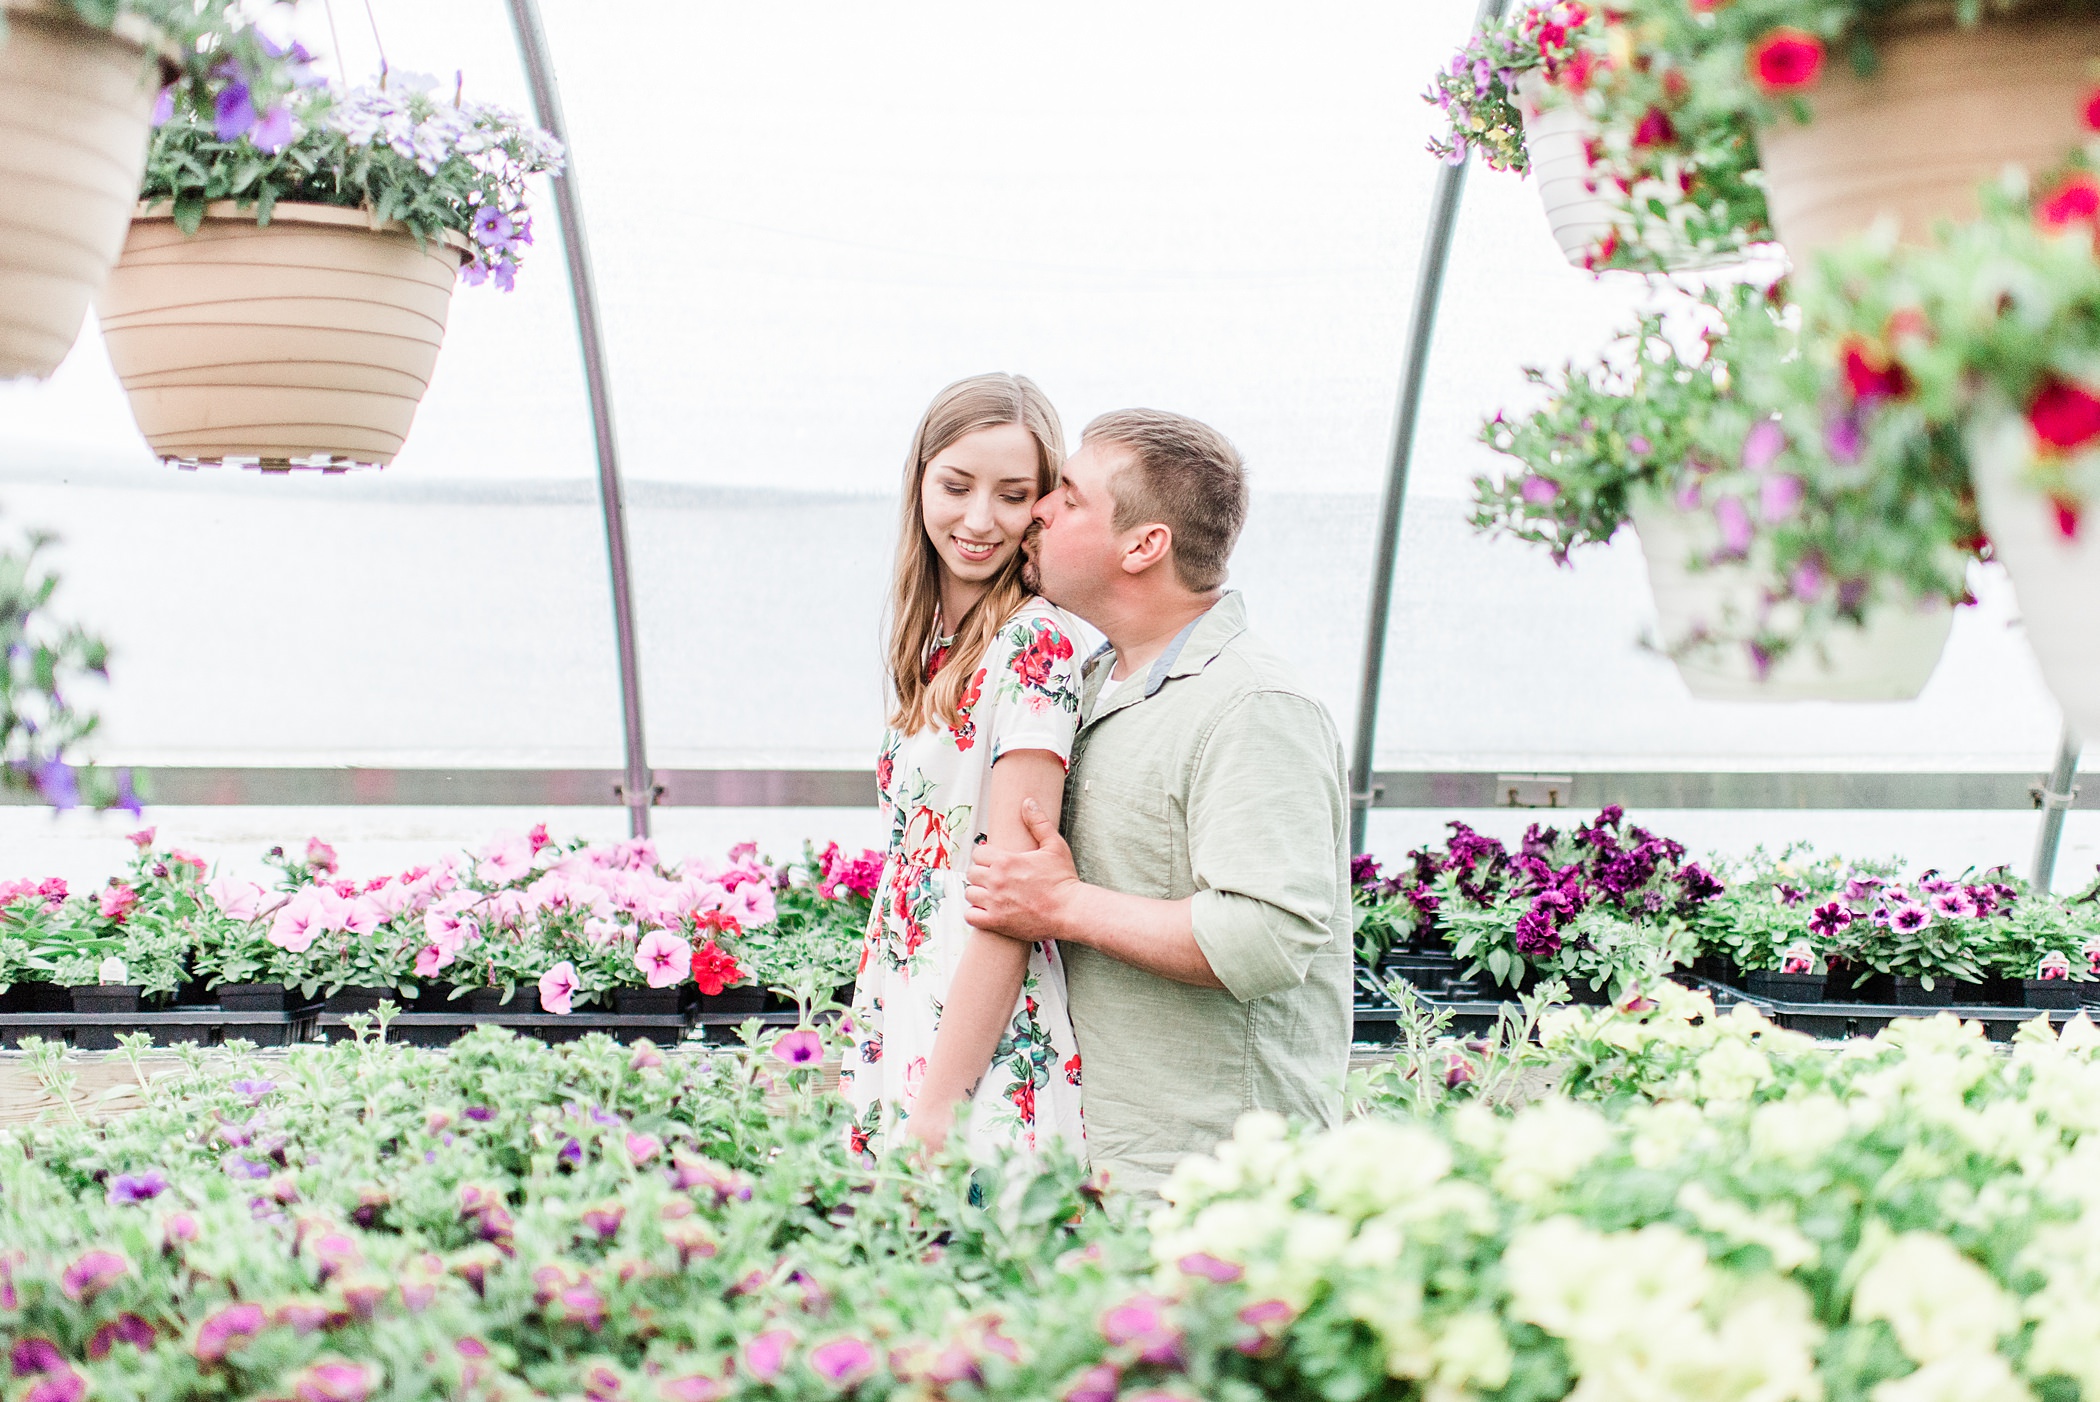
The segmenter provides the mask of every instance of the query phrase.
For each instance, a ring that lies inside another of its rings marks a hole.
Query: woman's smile
[[[951,535],[950,539],[959,555],[972,564],[988,562],[1000,548],[1000,542],[982,543]]]

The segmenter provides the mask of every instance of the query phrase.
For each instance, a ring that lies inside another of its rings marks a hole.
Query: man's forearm
[[[1068,895],[1058,902],[1054,917],[1060,942],[1084,945],[1116,959],[1168,979],[1207,989],[1225,988],[1193,935],[1191,899],[1169,901],[1130,895],[1075,881]]]

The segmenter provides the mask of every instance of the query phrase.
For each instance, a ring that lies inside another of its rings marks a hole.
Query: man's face
[[[1027,542],[1028,565],[1023,580],[1045,598],[1084,617],[1106,594],[1120,570],[1125,545],[1112,523],[1116,508],[1109,484],[1129,455],[1121,445],[1084,443],[1065,464],[1060,485],[1036,502],[1033,528]]]

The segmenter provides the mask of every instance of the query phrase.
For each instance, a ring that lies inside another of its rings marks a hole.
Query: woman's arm
[[[945,1143],[957,1104],[976,1090],[1014,1013],[1033,946],[973,929],[953,977],[926,1074],[906,1126],[920,1140],[935,1148]],[[1036,843],[1020,816],[1023,800],[1032,798],[1054,826],[1061,810],[1065,778],[1064,762],[1050,750],[1007,751],[994,765],[987,783],[987,840],[991,847],[1012,851],[1034,850]]]

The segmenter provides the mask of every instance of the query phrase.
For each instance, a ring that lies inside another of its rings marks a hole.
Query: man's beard
[[[1022,544],[1022,562],[1020,576],[1023,585],[1030,593],[1041,594],[1041,573],[1036,553],[1039,547],[1042,527],[1038,524],[1031,524],[1024,536]]]

